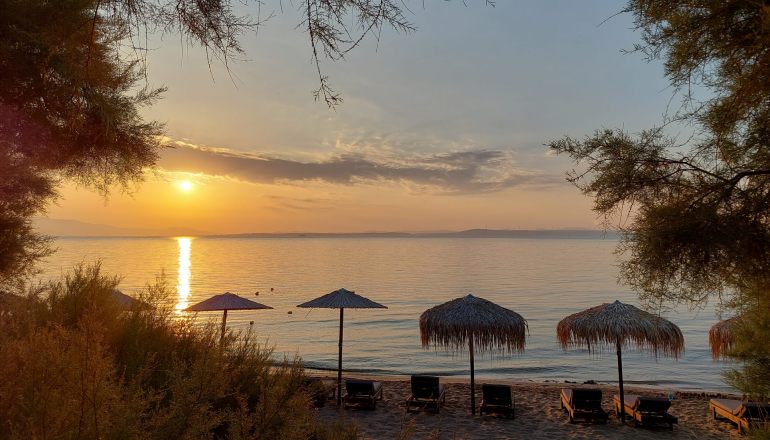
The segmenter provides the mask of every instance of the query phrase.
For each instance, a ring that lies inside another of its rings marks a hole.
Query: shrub
[[[350,439],[358,437],[356,429],[340,423],[323,425],[317,421],[304,387],[305,379],[301,362],[297,359],[273,363],[271,348],[258,344],[252,331],[236,334],[229,332],[222,341],[213,325],[195,326],[191,320],[175,315],[168,306],[169,290],[163,279],[145,288],[139,299],[153,307],[137,307],[128,311],[121,310],[111,295],[120,279],[102,274],[99,264],[77,267],[61,280],[39,287],[24,297],[14,296],[14,301],[2,301],[0,316],[0,433],[8,433],[7,438],[201,439],[205,438],[256,439]]]

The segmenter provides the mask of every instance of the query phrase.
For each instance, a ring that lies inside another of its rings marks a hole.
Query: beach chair
[[[324,407],[327,401],[336,397],[336,380],[319,377],[307,377],[304,382],[304,386],[311,398],[314,407],[319,408]]]
[[[383,394],[382,383],[368,380],[361,380],[349,379],[345,381],[346,394],[343,399],[345,408],[354,407],[364,409],[376,409],[376,400],[383,400]]]
[[[602,397],[602,393],[601,389],[595,388],[567,388],[561,389],[560,396],[560,405],[562,409],[567,411],[570,423],[574,423],[578,419],[587,422],[594,422],[607,423],[608,417],[608,413],[601,407]]]
[[[613,399],[616,413],[620,415],[623,410],[625,414],[632,418],[634,427],[641,425],[650,426],[663,424],[668,425],[671,430],[674,424],[678,423],[678,419],[667,412],[672,402],[668,398],[658,397],[643,396],[631,394],[624,395],[625,404],[621,406],[619,397],[616,394]]]
[[[759,427],[770,428],[770,404],[757,402],[745,402],[741,400],[733,399],[710,399],[709,405],[709,409],[713,419],[726,419],[736,424],[739,432],[747,431],[754,427]]]
[[[407,412],[423,410],[432,410],[436,412],[440,411],[440,406],[444,403],[446,398],[444,386],[439,383],[439,378],[435,376],[413,375],[411,378],[411,395],[406,402],[406,408]]]
[[[511,387],[507,385],[489,384],[482,384],[482,401],[479,410],[479,415],[490,414],[500,414],[510,418],[514,418],[514,403],[513,401]]]

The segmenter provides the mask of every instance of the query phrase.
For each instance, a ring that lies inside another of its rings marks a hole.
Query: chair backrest
[[[362,380],[348,379],[345,383],[347,393],[351,395],[374,395],[374,382],[367,380]]]
[[[507,385],[489,384],[482,384],[482,390],[484,401],[493,405],[512,405],[511,387]]]
[[[440,394],[439,377],[434,376],[414,375],[411,378],[411,390],[414,397],[421,398],[438,398]]]
[[[748,419],[770,421],[770,404],[768,404],[757,402],[747,402],[742,405],[739,416]]]
[[[641,412],[645,412],[662,413],[667,412],[671,405],[671,401],[669,399],[662,397],[653,397],[641,396],[637,399],[636,404],[634,409]]]
[[[601,408],[602,397],[602,393],[601,389],[595,388],[576,388],[572,390],[572,403],[575,407],[582,408]]]

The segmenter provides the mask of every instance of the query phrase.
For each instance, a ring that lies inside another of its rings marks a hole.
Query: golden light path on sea
[[[177,237],[179,251],[178,266],[177,302],[175,309],[180,312],[189,306],[190,287],[191,267],[190,260],[192,239],[188,237]]]

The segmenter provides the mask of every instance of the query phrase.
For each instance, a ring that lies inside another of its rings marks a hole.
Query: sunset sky
[[[230,65],[231,73],[215,61],[210,72],[203,51],[181,46],[176,35],[151,41],[148,70],[150,85],[169,87],[164,99],[144,113],[147,118],[165,122],[169,146],[154,172],[130,195],[114,192],[107,200],[88,190],[65,186],[58,204],[49,208],[48,217],[142,229],[186,228],[215,233],[259,232],[426,231],[478,228],[597,228],[591,202],[563,179],[571,164],[567,158],[549,156],[544,144],[565,135],[581,137],[599,128],[622,127],[632,133],[659,123],[671,97],[660,63],[645,63],[641,55],[620,53],[640,40],[628,15],[614,16],[623,4],[616,1],[500,2],[493,8],[474,1],[414,3],[410,17],[419,30],[406,36],[385,29],[379,42],[371,39],[341,62],[322,65],[345,102],[334,112],[311,97],[317,83],[307,36],[295,27],[301,18],[288,4],[255,35],[244,36],[245,59]],[[261,15],[270,13],[269,1]]]

